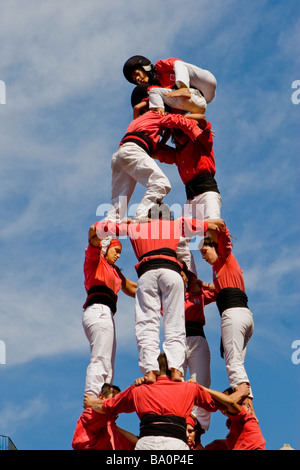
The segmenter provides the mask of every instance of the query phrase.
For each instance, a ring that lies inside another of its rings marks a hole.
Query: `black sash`
[[[96,304],[103,304],[107,306],[111,309],[113,313],[116,313],[117,307],[117,295],[113,291],[113,290],[104,285],[95,285],[90,288],[87,293],[87,298],[86,302],[82,308],[86,308],[91,305]]]
[[[185,325],[186,331],[186,335],[187,337],[194,336],[200,336],[204,338],[206,338],[204,332],[203,324],[199,322],[189,321],[187,321]]]
[[[201,175],[198,175],[187,183],[185,186],[187,199],[192,199],[196,196],[200,194],[203,194],[204,192],[211,191],[219,193],[219,191],[217,183],[214,177],[210,174],[205,174]]]
[[[129,132],[131,133],[126,133],[124,137],[122,139],[120,145],[121,145],[128,142],[132,142],[136,144],[142,148],[151,156],[153,152],[153,145],[151,139],[147,136],[141,132]]]
[[[163,248],[161,249],[153,250],[146,253],[139,258],[139,263],[146,257],[158,255],[163,255],[173,257],[174,261],[168,259],[162,258],[155,258],[146,261],[139,266],[137,270],[138,277],[140,277],[146,272],[150,270],[161,268],[165,268],[173,270],[181,274],[181,267],[176,260],[177,260],[177,256],[175,251],[169,248]]]
[[[140,424],[140,438],[146,436],[158,436],[171,437],[179,439],[187,443],[186,430],[186,422],[185,418],[172,415],[145,414],[142,418]]]
[[[216,302],[220,315],[222,315],[223,311],[229,308],[233,308],[238,307],[248,308],[248,298],[245,292],[238,288],[227,287],[229,288],[220,289],[222,290],[217,294]]]

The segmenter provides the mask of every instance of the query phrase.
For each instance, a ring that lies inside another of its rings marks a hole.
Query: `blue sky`
[[[85,373],[89,358],[89,347],[81,325],[82,306],[85,299],[82,268],[88,228],[96,219],[97,206],[110,202],[111,158],[131,119],[130,96],[133,87],[122,77],[122,66],[128,57],[139,53],[155,61],[162,58],[177,57],[211,71],[218,80],[216,99],[208,106],[207,115],[215,132],[216,177],[222,196],[222,215],[235,238],[234,252],[244,272],[249,305],[254,314],[255,330],[248,347],[246,366],[253,387],[255,408],[269,450],[279,449],[285,442],[299,450],[299,342],[299,213],[298,194],[299,172],[299,95],[293,85],[299,78],[299,1],[253,0],[192,0],[183,8],[179,0],[127,1],[70,0],[45,2],[34,0],[2,0],[0,10],[0,78],[6,85],[6,104],[0,104],[1,147],[0,226],[1,281],[0,288],[0,339],[6,350],[5,364],[0,364],[0,434],[9,435],[17,447],[25,450],[70,449],[74,428],[82,409]],[[117,347],[115,383],[125,390],[140,374],[134,331],[134,301],[121,293],[116,317]],[[228,387],[224,361],[219,357],[220,317],[214,304],[206,309],[206,333],[211,351],[212,388],[222,390]],[[165,201],[170,204],[185,204],[185,192],[175,166],[161,165],[173,185]],[[134,255],[129,241],[125,239],[119,264],[127,278],[136,279]],[[210,429],[203,439],[204,445],[227,434],[223,415],[214,413]],[[137,434],[139,421],[135,415],[120,415],[119,425]],[[195,250],[199,278],[211,280],[211,270]],[[131,204],[139,203],[144,190],[137,186]]]

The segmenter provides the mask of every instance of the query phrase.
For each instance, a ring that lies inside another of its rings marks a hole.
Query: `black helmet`
[[[146,85],[137,85],[134,89],[131,95],[131,102],[132,108],[141,102],[143,99],[148,98],[148,86]]]
[[[133,56],[126,61],[123,67],[123,73],[126,79],[131,83],[135,83],[135,82],[132,78],[132,74],[135,69],[138,68],[143,68],[147,74],[148,74],[150,79],[153,77],[154,73],[154,66],[152,65],[150,60],[143,56],[138,55],[134,56]]]

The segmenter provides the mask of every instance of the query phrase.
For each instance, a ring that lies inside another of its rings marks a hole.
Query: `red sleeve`
[[[135,386],[134,384],[126,389],[122,392],[118,394],[113,398],[105,400],[102,406],[105,413],[109,419],[117,414],[122,413],[130,413],[135,411],[135,405],[132,390]]]
[[[229,230],[228,231],[227,227],[225,231],[221,230],[219,231],[218,238],[218,253],[221,258],[226,259],[231,253],[232,249],[232,245]]]
[[[201,407],[210,412],[215,412],[218,410],[218,406],[213,398],[210,394],[210,393],[203,389],[199,384],[195,383],[196,387],[196,391],[195,404]]]
[[[198,126],[197,122],[192,119],[188,119],[179,114],[167,114],[161,117],[161,126],[168,128],[179,128],[190,137],[193,141],[203,132]]]
[[[107,426],[107,417],[104,415],[96,412],[90,408],[88,408],[83,411],[77,422],[72,441],[72,446],[74,450],[84,450],[90,448],[95,445],[96,437],[100,438],[101,436],[100,432],[103,431],[104,433]]]
[[[174,164],[176,161],[176,151],[175,149],[168,146],[161,146],[163,147],[158,147],[156,151],[155,152],[155,157],[162,163],[170,164]]]
[[[216,301],[216,297],[217,295],[216,291],[213,291],[211,290],[207,287],[202,286],[202,291],[204,299],[204,305],[207,305],[211,303]]]
[[[155,64],[155,68],[158,73],[162,73],[167,72],[173,70],[174,66],[174,62],[177,60],[181,60],[179,59],[174,58],[170,58],[168,59],[162,60],[158,60]]]

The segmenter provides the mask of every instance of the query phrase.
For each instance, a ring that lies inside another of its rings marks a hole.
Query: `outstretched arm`
[[[239,387],[239,390],[230,395],[217,391],[209,389],[203,386],[201,387],[205,390],[210,393],[211,396],[222,405],[226,407],[228,412],[237,414],[240,410],[240,406],[237,404],[240,400],[248,396],[250,392],[250,388],[249,384],[245,383]]]
[[[101,241],[97,235],[96,228],[95,224],[94,224],[90,227],[88,235],[89,242],[92,246],[97,247],[99,247],[101,243]]]
[[[128,279],[123,275],[119,269],[118,268],[118,272],[122,282],[121,288],[123,292],[127,295],[131,297],[135,297],[137,287],[137,283]]]

